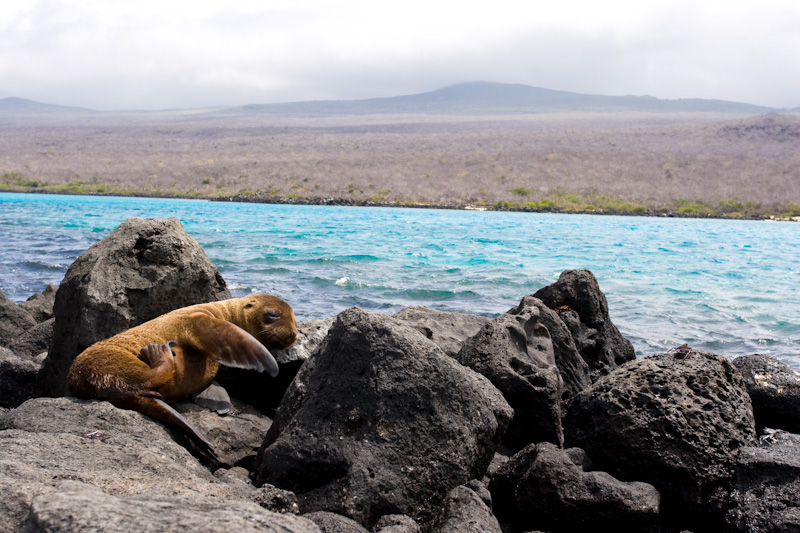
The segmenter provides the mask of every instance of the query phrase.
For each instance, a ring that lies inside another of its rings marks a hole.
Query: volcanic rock
[[[437,310],[428,307],[415,305],[407,307],[394,314],[393,317],[417,330],[435,343],[449,356],[455,357],[466,340],[475,335],[485,325],[491,321],[489,318],[477,315]]]
[[[653,484],[662,495],[662,508],[669,514],[675,514],[677,509],[705,515],[714,507],[709,505],[728,485],[738,449],[756,444],[756,436],[751,404],[740,375],[728,360],[710,353],[692,352],[687,355],[660,354],[627,363],[575,397],[564,421],[566,445],[583,448],[595,462],[597,469],[606,471],[620,479],[643,481]],[[680,518],[689,516],[681,511]]]
[[[753,411],[758,431],[762,432],[765,427],[784,430],[794,433],[800,433],[800,374],[782,362],[772,357],[765,355],[758,354],[739,357],[733,360],[733,364],[739,371],[744,379],[745,386],[753,404]]]
[[[445,502],[444,511],[439,524],[435,531],[439,533],[503,533],[500,525],[490,509],[477,493],[465,486],[459,486],[450,491]]]
[[[534,295],[552,309],[558,311],[561,318],[572,334],[574,341],[579,352],[588,365],[592,380],[595,381],[618,366],[636,358],[632,343],[623,337],[611,320],[605,295],[601,291],[594,275],[589,270],[565,270],[556,282],[537,291]]]
[[[591,471],[591,462],[580,448],[560,449],[550,443],[531,444],[516,454],[498,470],[490,485],[494,501],[498,502],[496,512],[500,519],[513,525],[519,530],[540,529],[546,531],[584,531],[591,529],[622,531],[639,531],[656,523],[659,513],[660,497],[658,491],[650,484],[638,482],[621,482],[605,472]]]
[[[525,303],[533,303],[531,299],[525,301],[517,308],[508,313],[501,315],[486,325],[474,336],[465,343],[456,357],[458,361],[485,376],[497,387],[514,410],[514,415],[503,442],[509,448],[517,450],[532,442],[550,441],[559,444],[564,443],[561,422],[561,398],[562,382],[559,370],[556,364],[553,346],[548,329],[541,323],[539,307]]]
[[[19,306],[28,312],[34,319],[38,323],[40,323],[53,318],[53,310],[55,301],[55,297],[58,287],[56,284],[48,284],[43,292],[32,295],[25,301],[20,303]]]
[[[25,310],[7,298],[4,293],[0,289],[0,346],[10,346],[19,336],[32,327],[36,325],[34,318]]]
[[[20,357],[8,349],[0,346],[0,407],[9,408],[16,407],[28,399],[36,396],[37,391],[36,384],[36,377],[42,365],[28,358]]]
[[[257,459],[254,475],[255,484],[269,483],[296,493],[301,512],[324,510],[346,515],[370,529],[383,514],[406,514],[422,524],[431,523],[450,489],[483,475],[513,413],[498,390],[483,377],[446,356],[439,347],[418,332],[388,316],[352,308],[337,316],[321,351],[304,364],[281,403]]]

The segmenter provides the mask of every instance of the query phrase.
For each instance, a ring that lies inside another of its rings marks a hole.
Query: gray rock
[[[405,515],[392,514],[388,515],[385,515],[380,518],[373,529],[374,533],[419,533],[420,531],[419,525],[410,517]]]
[[[44,352],[48,351],[52,341],[54,328],[54,319],[51,319],[38,323],[27,330],[16,339],[10,343],[9,348],[21,357],[32,359]]]
[[[497,387],[514,410],[514,417],[509,426],[503,443],[513,450],[517,450],[532,442],[550,441],[559,444],[564,443],[561,422],[561,397],[562,383],[549,332],[541,323],[539,307],[522,305],[509,313],[501,315],[486,325],[474,336],[467,341],[457,355],[456,360],[485,376]]]
[[[662,506],[666,514],[689,520],[694,512],[697,520],[710,515],[718,492],[727,486],[738,449],[755,444],[756,436],[751,404],[740,375],[727,359],[705,352],[692,352],[684,356],[661,354],[629,362],[598,381],[590,388],[575,397],[565,419],[565,440],[568,445],[583,448],[596,463],[597,469],[606,471],[620,479],[645,481],[654,485],[662,495]]]
[[[298,337],[294,344],[288,348],[272,350],[272,352],[277,361],[281,366],[295,362],[303,362],[309,358],[318,351],[327,334],[330,327],[333,323],[334,317],[324,319],[312,320],[297,324],[298,333]]]
[[[733,360],[733,364],[739,371],[744,379],[745,386],[753,404],[753,412],[758,430],[762,432],[765,427],[781,429],[795,433],[800,433],[800,374],[785,364],[774,358],[766,355],[757,354],[739,357]]]
[[[415,305],[407,307],[394,314],[394,318],[414,328],[436,344],[449,356],[455,357],[466,340],[478,333],[482,327],[491,321],[488,317],[469,314],[436,310],[428,307]]]
[[[325,510],[345,515],[370,528],[384,514],[407,514],[422,524],[432,521],[450,489],[483,475],[513,413],[498,390],[483,377],[449,358],[437,346],[416,331],[386,315],[353,308],[339,314],[320,353],[305,363],[280,405],[257,460],[254,476],[256,484],[268,483],[295,492],[302,512]]]
[[[496,512],[501,521],[513,524],[518,530],[537,529],[563,531],[582,531],[593,529],[623,531],[639,531],[656,524],[659,515],[660,497],[655,487],[646,483],[620,481],[605,472],[591,471],[591,463],[583,451],[577,448],[562,450],[549,442],[527,446],[499,469],[490,485],[494,500],[498,502]]]
[[[247,458],[253,459],[259,449],[264,437],[272,423],[271,419],[256,409],[234,398],[231,411],[224,416],[188,401],[180,402],[174,405],[175,409],[179,412],[213,444],[221,462],[230,465],[237,464]]]
[[[94,343],[180,307],[229,298],[230,294],[220,274],[197,242],[186,233],[178,219],[143,219],[133,218],[125,221],[103,240],[93,245],[71,265],[57,292],[54,309],[55,323],[53,341],[38,382],[44,394],[54,396],[66,394],[66,375],[74,357]]]
[[[490,509],[476,492],[465,486],[460,486],[455,488],[449,493],[444,506],[444,511],[439,526],[434,529],[438,533],[462,533],[466,532],[481,533],[503,533],[500,525]]]
[[[315,511],[302,515],[303,518],[310,520],[316,524],[322,533],[368,533],[368,530],[352,519],[338,514],[326,511]]]
[[[54,491],[36,496],[33,500],[30,515],[26,524],[26,533],[48,533],[56,531],[101,531],[105,533],[125,533],[155,531],[164,533],[194,531],[226,533],[230,532],[319,533],[319,528],[312,522],[301,517],[270,512],[253,503],[245,501],[224,501],[214,497],[156,496],[125,496],[113,495],[97,487],[73,481],[62,482]]]
[[[766,438],[762,438],[762,445],[755,447],[745,447],[740,450],[735,468],[733,487],[730,493],[728,508],[725,519],[728,530],[746,533],[777,532],[787,533],[800,531],[800,436],[780,431],[771,434]]]
[[[589,387],[592,383],[587,363],[583,359],[578,351],[571,333],[561,318],[559,314],[548,307],[539,299],[531,296],[526,296],[515,309],[512,309],[509,313],[518,313],[526,306],[536,307],[539,311],[539,319],[541,323],[549,332],[553,346],[555,361],[562,379],[562,390],[561,397],[566,403],[579,392]]]
[[[0,448],[3,452],[0,468],[0,531],[20,531],[32,501],[38,495],[51,492],[64,480],[76,480],[101,488],[110,495],[120,496],[204,497],[219,498],[222,506],[229,500],[250,501],[254,488],[242,482],[225,482],[214,477],[184,448],[176,443],[165,427],[136,412],[117,408],[107,402],[85,401],[63,398],[33,398],[11,411],[0,414]]]
[[[30,297],[25,301],[20,303],[19,306],[28,312],[34,319],[38,323],[40,323],[53,318],[53,309],[55,301],[55,297],[58,286],[54,284],[48,284],[43,292],[35,294]]]
[[[0,407],[12,408],[37,395],[36,378],[41,365],[30,359],[20,357],[7,348],[0,347]]]
[[[22,308],[7,298],[4,293],[0,289],[0,346],[9,347],[19,336],[32,327],[36,325],[36,322],[30,314]]]
[[[623,337],[611,320],[605,295],[601,291],[594,275],[589,270],[565,270],[560,276],[558,281],[537,291],[534,296],[540,299],[550,308],[559,312],[561,318],[571,332],[578,351],[587,364],[593,381],[606,374],[618,366],[636,358],[632,343]]]

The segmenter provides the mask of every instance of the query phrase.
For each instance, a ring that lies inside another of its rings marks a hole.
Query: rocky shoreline
[[[278,378],[227,369],[217,377],[234,400],[231,412],[223,416],[187,401],[175,407],[208,437],[219,453],[220,464],[204,464],[180,435],[136,412],[119,409],[106,402],[77,400],[68,396],[63,379],[73,358],[88,345],[178,307],[230,297],[224,279],[177,219],[129,219],[74,261],[62,282],[18,305],[0,295],[0,490],[0,531],[120,531],[449,532],[606,531],[692,532],[800,531],[800,424],[800,375],[775,359],[760,354],[728,359],[686,347],[639,359],[611,320],[606,300],[591,271],[565,271],[555,283],[521,299],[519,305],[494,319],[415,306],[391,315],[350,308],[331,318],[300,324],[301,338],[293,347],[275,354],[281,369]]]

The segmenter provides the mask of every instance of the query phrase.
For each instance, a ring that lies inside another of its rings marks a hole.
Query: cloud
[[[367,2],[358,0],[322,1],[169,1],[141,0],[125,4],[103,0],[23,0],[0,7],[0,96],[20,96],[54,103],[103,109],[138,108],[173,108],[318,99],[345,99],[388,96],[425,91],[458,82],[476,80],[510,82],[596,94],[649,94],[663,98],[719,98],[781,107],[800,105],[800,70],[794,66],[800,54],[800,6],[793,1],[765,0],[757,6],[729,2],[681,0],[632,3],[612,0],[600,3],[580,0],[523,4],[506,0],[483,3],[407,0],[402,3]]]

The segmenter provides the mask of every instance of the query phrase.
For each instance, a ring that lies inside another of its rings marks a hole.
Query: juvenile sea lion
[[[70,393],[79,398],[107,400],[119,407],[138,411],[152,418],[179,428],[206,454],[217,460],[212,446],[187,420],[167,404],[185,399],[209,386],[221,365],[267,372],[274,377],[278,372],[278,365],[268,348],[282,348],[290,346],[298,336],[294,313],[288,303],[277,297],[265,294],[255,294],[246,297],[190,306],[178,309],[92,345],[77,356],[66,377]]]

